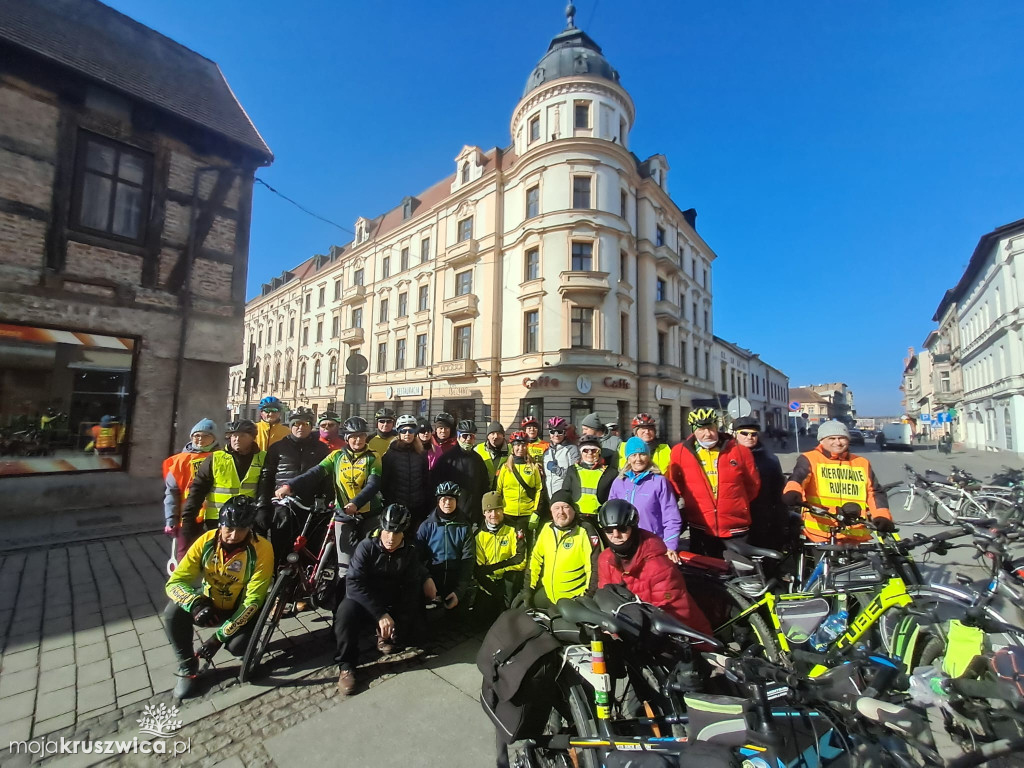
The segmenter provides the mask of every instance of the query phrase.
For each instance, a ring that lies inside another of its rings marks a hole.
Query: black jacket
[[[189,488],[188,496],[183,507],[182,518],[194,521],[208,494],[214,486],[212,463],[213,451],[198,467]],[[251,466],[254,455],[259,452],[259,448],[254,442],[251,453],[243,455],[235,452],[228,444],[224,449],[234,460],[235,468],[239,478],[244,478]],[[263,509],[269,508],[273,490],[265,466],[261,472],[256,495],[257,506]]]
[[[750,502],[751,525],[749,536],[750,543],[757,546],[779,549],[786,549],[790,543],[788,539],[789,523],[788,511],[782,501],[782,493],[786,481],[778,458],[759,441],[752,451],[757,471],[760,477],[760,489],[758,495]]]
[[[389,552],[382,547],[379,537],[365,539],[359,543],[352,557],[346,577],[346,597],[357,602],[369,612],[374,620],[378,620],[396,605],[405,605],[413,601],[424,602],[422,588],[429,575],[421,560],[413,541],[409,540],[407,531],[405,540],[395,552]]]
[[[275,489],[288,483],[293,479],[322,461],[330,452],[328,446],[321,442],[318,435],[311,435],[301,441],[290,434],[284,438],[272,444],[268,450],[265,465],[269,479]],[[311,504],[313,493],[308,497],[299,497],[303,504]]]
[[[440,483],[448,481],[457,483],[461,490],[458,503],[458,507],[471,523],[478,523],[482,517],[481,508],[482,496],[491,488],[486,465],[480,455],[473,450],[467,451],[459,447],[446,451],[439,459],[430,474],[430,488],[435,489]]]
[[[418,453],[412,445],[396,439],[382,458],[381,493],[385,504],[397,503],[406,506],[412,513],[417,522],[422,521],[429,513],[434,503],[434,490],[429,481],[427,452]]]

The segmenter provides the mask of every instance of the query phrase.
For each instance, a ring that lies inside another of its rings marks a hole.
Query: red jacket
[[[641,600],[663,609],[691,628],[708,635],[713,634],[710,624],[687,590],[683,573],[666,557],[667,548],[660,538],[640,528],[634,528],[632,536],[640,536],[640,544],[632,559],[625,564],[610,548],[602,551],[598,559],[598,588],[611,584],[622,584]]]
[[[731,437],[723,433],[719,439],[718,478],[718,492],[716,498],[701,464],[695,453],[696,440],[693,435],[671,449],[668,479],[679,497],[684,500],[683,519],[693,528],[717,538],[728,538],[746,533],[751,524],[750,503],[757,495],[760,488],[760,481],[753,455],[748,448],[740,445]]]

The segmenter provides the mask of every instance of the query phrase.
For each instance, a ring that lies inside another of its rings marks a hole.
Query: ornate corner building
[[[661,153],[641,161],[630,149],[630,133],[636,118],[635,104],[598,45],[575,25],[571,10],[567,24],[532,71],[510,121],[511,145],[504,149],[466,146],[456,155],[454,174],[377,218],[356,220],[354,241],[307,261],[264,285],[262,294],[248,303],[245,321],[249,364],[232,369],[228,405],[234,413],[252,413],[261,395],[274,394],[291,404],[353,412],[346,362],[363,362],[350,372],[367,374],[364,413],[386,404],[400,413],[432,414],[445,410],[458,416],[511,423],[526,414],[569,416],[574,423],[591,410],[626,423],[638,410],[657,414],[664,435],[678,440],[693,402],[715,397],[716,352],[712,326],[712,265],[717,255],[696,231],[696,211],[681,209],[669,195],[669,164]]]

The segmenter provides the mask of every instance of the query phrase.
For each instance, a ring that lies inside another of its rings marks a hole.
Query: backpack
[[[560,654],[561,644],[544,628],[520,610],[507,610],[500,614],[485,636],[477,657],[477,666],[483,676],[480,701],[485,712],[495,725],[503,741],[509,742],[541,736],[554,703],[557,687],[555,683],[561,664]]]

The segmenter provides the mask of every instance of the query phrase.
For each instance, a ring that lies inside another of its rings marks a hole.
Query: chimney
[[[697,212],[695,208],[691,208],[681,212],[684,218],[694,231],[696,231],[696,224]]]

